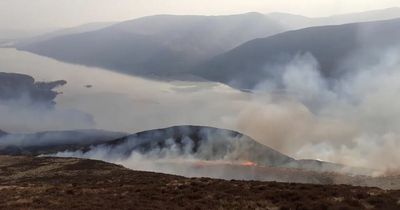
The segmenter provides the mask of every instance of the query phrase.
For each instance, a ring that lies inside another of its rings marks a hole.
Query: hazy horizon
[[[336,0],[322,1],[313,0],[303,1],[294,3],[287,0],[276,2],[267,0],[253,1],[220,0],[211,2],[195,0],[196,1],[170,0],[166,1],[160,0],[121,0],[117,2],[108,0],[89,0],[85,1],[73,0],[61,0],[57,1],[45,0],[27,2],[22,0],[2,0],[0,3],[0,30],[48,30],[71,27],[93,22],[108,22],[121,21],[159,14],[186,15],[226,15],[250,12],[271,13],[275,12],[286,13],[311,17],[320,17],[377,10],[395,7],[400,7],[400,2],[393,0],[374,1],[370,0],[365,1],[361,0],[350,1]]]

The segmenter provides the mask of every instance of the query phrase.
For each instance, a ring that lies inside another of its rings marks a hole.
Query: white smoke
[[[174,138],[162,139],[163,145],[161,146],[156,143],[160,139],[160,135],[165,136],[172,130],[168,130],[161,132],[152,132],[151,136],[141,137],[131,137],[126,141],[114,146],[104,144],[92,147],[86,151],[66,151],[53,154],[50,156],[67,157],[73,157],[95,159],[120,164],[132,169],[182,175],[192,177],[205,176],[219,178],[229,178],[229,172],[223,169],[237,165],[252,164],[258,164],[250,161],[268,161],[261,158],[257,159],[259,156],[265,158],[264,154],[259,154],[254,150],[257,145],[244,136],[234,136],[230,135],[230,131],[218,130],[214,131],[204,128],[198,132],[204,135],[197,143],[188,136],[183,135],[179,143]],[[283,159],[276,157],[276,164],[286,161],[290,161],[292,159]],[[241,175],[237,177],[250,179],[251,172],[245,175]],[[143,147],[143,143],[149,143],[151,144]],[[148,151],[142,151],[149,146]],[[186,129],[184,126],[178,129]],[[213,166],[218,166],[216,170]]]
[[[62,72],[61,78],[70,81],[63,94],[57,101],[62,108],[78,109],[93,115],[97,128],[133,132],[180,124],[206,125],[236,130],[245,134],[266,145],[297,158],[310,158],[341,163],[346,165],[382,169],[397,169],[400,165],[400,158],[395,150],[399,146],[400,104],[400,54],[397,45],[391,48],[377,51],[361,51],[342,64],[352,71],[346,77],[332,83],[321,77],[318,64],[311,54],[304,53],[296,55],[288,64],[279,67],[281,73],[275,76],[281,79],[278,84],[269,79],[257,86],[253,93],[244,93],[219,84],[204,82],[166,82],[151,81],[99,70],[47,61],[35,60],[45,70],[46,62],[50,62],[53,69],[60,71],[38,71],[42,76],[52,79]],[[91,89],[83,88],[87,84],[94,85]],[[33,122],[25,129],[29,129]]]
[[[398,109],[400,102],[400,55],[397,46],[389,49],[372,52],[368,52],[369,56],[356,56],[356,64],[350,66],[355,70],[344,78],[335,82],[333,86],[320,76],[317,61],[309,54],[298,54],[293,60],[283,67],[280,75],[283,88],[274,88],[280,85],[270,85],[273,81],[267,80],[265,84],[260,84],[255,91],[261,93],[271,93],[263,97],[256,93],[253,102],[240,112],[237,124],[239,130],[249,134],[261,142],[299,158],[312,158],[363,167],[371,167],[384,170],[389,169],[398,169],[400,165],[400,159],[395,150],[400,144],[399,134],[400,113]],[[365,65],[361,65],[363,59],[372,57],[376,60],[372,63],[365,61]],[[345,65],[351,65],[350,58]]]

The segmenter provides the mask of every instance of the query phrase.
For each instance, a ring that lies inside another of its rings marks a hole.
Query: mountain
[[[114,22],[94,22],[96,23],[92,23],[84,24],[79,26],[68,28],[56,30],[52,32],[24,38],[20,38],[14,41],[14,45],[17,45],[21,47],[32,44],[33,43],[45,41],[56,37],[69,35],[82,33],[99,30],[105,28],[114,24]]]
[[[356,13],[329,16],[327,17],[314,17],[312,18],[303,16],[284,13],[273,13],[267,14],[268,17],[274,20],[288,30],[292,30],[310,27],[318,26],[337,25],[341,25],[350,23],[363,22],[369,22],[373,21],[386,20],[400,18],[400,7],[392,7],[394,8],[389,8]]]
[[[319,65],[319,70],[322,76],[329,79],[337,79],[350,72],[354,71],[352,65],[342,65],[349,61],[348,59],[366,55],[373,56],[369,59],[365,59],[366,64],[376,62],[372,53],[400,44],[400,19],[393,19],[393,20],[348,24],[342,25],[314,27],[286,32],[266,38],[252,40],[228,52],[218,56],[200,65],[191,72],[194,74],[209,80],[225,83],[241,89],[250,89],[266,79],[274,77],[281,72],[279,67],[284,65],[291,61],[296,55],[308,53],[315,57]]]
[[[247,13],[247,14],[224,16],[190,16],[160,15],[141,18],[117,24],[95,31],[64,36],[59,36],[49,40],[17,45],[17,48],[68,62],[101,67],[131,74],[153,76],[166,76],[180,73],[198,63],[235,47],[246,41],[275,34],[284,31],[281,27],[264,15],[257,13]]]
[[[334,15],[329,17],[315,18],[315,20],[314,21],[320,25],[334,25],[350,23],[361,22],[367,22],[385,20],[400,18],[400,8],[398,7],[391,7],[393,8],[388,8],[384,9],[368,11],[364,12],[355,13],[339,15]]]
[[[258,38],[263,38],[286,31],[313,26],[340,24],[352,22],[379,20],[400,17],[399,8],[371,11],[367,12],[320,18],[311,18],[295,15],[279,13],[266,14],[252,13],[224,16],[192,16],[160,15],[141,18],[114,24],[108,27],[101,25],[96,31],[94,27],[79,27],[72,32],[55,33],[46,35],[17,43],[16,48],[67,62],[104,68],[130,74],[162,79],[167,77],[180,78],[192,78],[184,75],[193,73],[196,77],[198,72],[189,71],[195,66],[220,54],[228,51],[248,41]]]

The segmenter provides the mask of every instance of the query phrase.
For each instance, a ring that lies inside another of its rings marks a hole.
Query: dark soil
[[[160,209],[291,209],[400,209],[400,191],[383,190],[378,188],[356,187],[345,185],[320,185],[249,181],[232,181],[204,178],[186,178],[177,176],[147,172],[133,171],[120,166],[98,161],[67,158],[44,158],[0,156],[0,209]]]

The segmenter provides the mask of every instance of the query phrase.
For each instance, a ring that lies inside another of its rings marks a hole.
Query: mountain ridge
[[[281,67],[290,62],[298,54],[310,53],[315,58],[319,65],[318,69],[323,77],[328,78],[337,79],[347,73],[352,73],[351,69],[341,66],[341,62],[350,57],[357,54],[358,50],[375,49],[383,49],[400,43],[397,38],[400,34],[400,18],[395,18],[397,19],[329,26],[319,26],[285,32],[273,36],[251,40],[232,50],[216,57],[200,65],[193,70],[193,74],[195,74],[209,80],[230,84],[234,87],[241,89],[251,89],[264,80],[275,74],[273,66]],[[365,36],[361,36],[364,32],[368,32]],[[375,36],[378,34],[382,34],[382,36]]]
[[[287,26],[281,22],[284,18],[275,18],[271,15],[264,15],[260,13],[246,13],[242,14],[221,16],[179,15],[163,15],[149,16],[117,23],[99,30],[76,34],[56,37],[51,39],[24,45],[16,45],[17,49],[27,51],[59,60],[65,62],[98,67],[133,75],[159,79],[178,78],[177,76],[193,74],[193,69],[216,56],[223,54],[251,40],[268,37],[288,31],[306,27],[331,23],[319,23],[317,19],[303,17],[307,19],[312,19],[315,23],[304,20],[298,20],[301,16],[294,18],[289,17],[289,22],[294,21],[292,26]],[[388,18],[385,14],[386,9],[351,15],[357,17],[361,14],[377,14],[370,17],[368,15],[350,20],[332,21],[338,24],[359,21],[382,19]],[[398,17],[394,13],[391,17]]]

